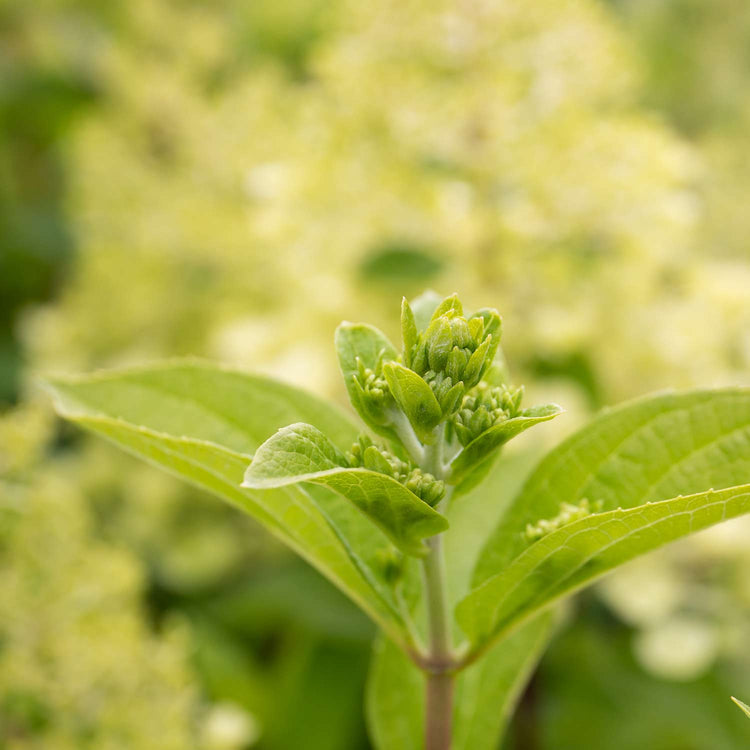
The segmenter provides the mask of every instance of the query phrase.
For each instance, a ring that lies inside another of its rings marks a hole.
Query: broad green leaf
[[[731,699],[750,719],[750,706],[749,706],[733,696]]]
[[[391,543],[350,502],[319,486],[311,493],[298,486],[271,491],[255,492],[239,487],[252,453],[269,433],[286,423],[305,418],[328,430],[340,447],[349,447],[357,432],[344,417],[304,392],[263,378],[232,372],[200,363],[181,362],[134,370],[99,374],[85,378],[59,379],[50,384],[60,414],[106,437],[136,455],[243,508],[341,588],[396,640],[402,641],[401,619],[393,602],[393,592],[379,576],[378,554]],[[229,447],[217,444],[223,439]]]
[[[347,391],[352,405],[364,422],[376,432],[392,440],[397,441],[396,433],[388,426],[390,419],[373,408],[364,397],[362,390],[358,385],[356,376],[358,372],[358,359],[368,369],[376,371],[379,361],[388,361],[397,359],[398,353],[387,337],[376,328],[367,324],[357,324],[344,322],[336,329],[335,343],[340,367]]]
[[[630,508],[593,514],[563,526],[545,536],[521,553],[504,571],[489,579],[469,594],[457,607],[457,618],[460,625],[473,642],[482,644],[507,632],[547,606],[629,560],[665,544],[725,520],[750,512],[750,484],[717,491],[710,491]]]
[[[428,551],[423,539],[443,531],[449,526],[446,519],[392,477],[365,469],[347,467],[343,456],[318,429],[306,424],[293,424],[278,431],[259,448],[245,475],[243,486],[254,489],[276,488],[301,482],[309,482],[325,486],[347,498],[389,537],[394,544],[406,554],[422,556]]]
[[[500,642],[478,662],[459,673],[456,680],[454,711],[454,736],[451,750],[492,750],[496,748],[521,692],[548,641],[553,619],[552,613],[545,613]],[[421,671],[397,648],[382,636],[376,642],[367,685],[366,710],[371,739],[377,750],[423,750],[423,723],[425,678]]]
[[[357,438],[358,428],[339,408],[302,390],[265,377],[239,372],[205,362],[188,360],[167,362],[143,367],[78,377],[50,378],[59,405],[67,413],[98,413],[175,436],[187,436],[216,443],[238,452],[251,454],[274,431],[291,422],[304,421],[317,427],[339,448],[347,450]]]
[[[549,640],[554,624],[554,613],[547,611],[531,620],[499,642],[477,662],[462,672],[458,677],[455,698],[453,750],[496,750],[523,690],[538,662]]]
[[[409,420],[415,432],[422,442],[427,443],[434,442],[433,430],[440,422],[442,418],[442,410],[431,388],[421,376],[396,362],[390,362],[384,366],[384,373],[391,391],[396,401]]]
[[[499,448],[511,439],[531,427],[542,422],[548,421],[563,413],[563,409],[555,404],[548,404],[524,410],[519,416],[504,421],[494,426],[469,443],[454,460],[451,465],[450,483],[458,484],[470,478],[471,473],[486,461],[491,460],[492,454]]]
[[[474,586],[500,572],[531,543],[524,534],[527,525],[556,517],[564,504],[577,505],[585,499],[607,511],[617,508],[630,508],[649,502],[744,484],[750,481],[750,388],[725,389],[663,394],[639,399],[603,413],[547,455],[533,472],[486,543],[474,574]]]
[[[376,750],[424,750],[424,698],[425,682],[423,673],[409,660],[407,656],[388,639],[381,635],[375,641],[365,695],[365,711],[370,738]]]
[[[639,400],[605,413],[546,457],[534,471],[486,543],[473,575],[475,589],[459,606],[459,621],[474,641],[497,636],[540,609],[624,561],[671,540],[743,512],[742,489],[731,489],[750,480],[750,390],[743,388],[662,395]],[[601,533],[600,522],[609,534],[621,519],[634,525],[656,511],[659,507],[667,516],[633,536],[628,532],[611,547],[595,544]],[[529,525],[555,529],[555,519],[561,521],[566,510],[587,504],[598,513],[566,526],[536,542],[525,532]],[[555,549],[548,561],[535,556],[561,539],[577,527],[587,531],[577,540],[584,547]],[[730,488],[725,504],[705,491],[708,487]],[[683,528],[687,507],[696,511],[694,527]],[[662,536],[654,536],[654,528],[659,529]]]

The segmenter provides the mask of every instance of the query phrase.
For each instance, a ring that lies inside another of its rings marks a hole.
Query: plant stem
[[[425,750],[450,750],[452,737],[452,724],[454,677],[453,671],[454,663],[450,614],[447,591],[446,569],[442,535],[437,535],[426,540],[430,550],[423,562],[429,637],[428,662],[425,666],[426,676],[425,739]],[[444,470],[442,462],[443,448],[443,436],[437,428],[435,444],[425,447],[425,459],[423,468],[439,479],[443,478]],[[447,506],[450,492],[446,494],[440,505]]]
[[[447,597],[444,553],[441,534],[427,540],[431,550],[424,562],[424,574],[428,615],[429,639],[429,663],[426,668],[425,750],[450,750],[452,730],[453,690],[454,676],[452,672],[453,660],[451,642],[451,627]]]
[[[426,687],[425,743],[425,750],[450,750],[452,738],[452,717],[454,677],[451,673],[428,673]]]
[[[440,671],[451,662],[452,657],[450,623],[447,598],[445,562],[441,534],[427,540],[430,551],[423,563],[424,576],[427,599],[427,603],[429,634],[429,654],[431,662],[435,664],[435,670]]]

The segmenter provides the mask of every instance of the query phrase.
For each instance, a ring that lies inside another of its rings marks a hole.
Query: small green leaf
[[[337,449],[325,435],[316,428],[306,423],[296,423],[282,428],[263,443],[256,451],[251,465],[247,468],[242,486],[254,489],[267,489],[308,480],[309,476],[317,475],[321,472],[347,467],[346,459],[343,453]],[[280,478],[284,480],[283,484],[279,483]]]
[[[438,304],[432,315],[431,320],[434,321],[439,317],[451,311],[452,311],[458,316],[463,316],[463,307],[456,292],[446,298]]]
[[[328,487],[349,500],[390,538],[393,543],[405,554],[422,556],[428,551],[423,539],[444,531],[448,526],[447,520],[392,477],[366,469],[345,467],[344,458],[319,430],[307,424],[293,424],[278,431],[259,448],[246,472],[243,487],[255,489],[269,489],[302,482],[310,482]]]
[[[434,291],[428,290],[423,293],[411,301],[411,307],[414,313],[416,326],[418,331],[424,331],[427,327],[437,307],[442,301],[441,296]]]
[[[749,706],[733,696],[731,699],[750,719],[750,706]]]
[[[368,369],[376,371],[380,362],[385,362],[397,359],[397,351],[387,337],[374,326],[344,322],[336,329],[335,342],[340,367],[351,403],[364,422],[376,432],[392,440],[397,440],[396,433],[388,426],[389,418],[368,402],[362,388],[358,386],[357,377],[359,370],[358,360]]]
[[[471,474],[487,461],[491,460],[492,454],[499,448],[511,439],[532,426],[550,420],[564,412],[562,408],[555,404],[548,404],[538,406],[525,410],[518,416],[499,423],[480,435],[466,446],[451,464],[451,472],[449,481],[455,485],[471,478]]]
[[[384,373],[392,393],[396,401],[406,415],[419,439],[424,443],[430,443],[434,441],[433,431],[443,418],[441,408],[432,390],[422,377],[410,370],[395,362],[389,362],[384,367]]]
[[[456,611],[459,624],[474,643],[485,644],[502,635],[567,594],[580,588],[623,563],[672,541],[723,521],[750,512],[750,484],[717,491],[710,491],[630,508],[589,515],[556,529],[531,545],[501,572],[487,580],[461,601]]]
[[[403,346],[403,359],[407,367],[411,367],[411,358],[412,350],[417,342],[418,334],[414,315],[413,311],[405,296],[402,300],[401,317],[401,323]]]
[[[499,342],[502,332],[502,319],[496,310],[491,308],[482,308],[471,316],[473,318],[481,318],[484,324],[484,336],[491,334],[495,340]]]

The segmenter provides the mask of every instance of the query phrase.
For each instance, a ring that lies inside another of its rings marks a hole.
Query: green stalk
[[[437,535],[427,540],[430,550],[423,563],[428,625],[428,657],[424,666],[426,679],[425,735],[425,750],[450,750],[452,737],[452,724],[454,681],[454,658],[452,646],[451,620],[447,592],[446,569],[442,535]],[[425,446],[425,459],[423,468],[439,479],[445,474],[442,463],[443,445],[443,435],[437,434],[434,446]],[[445,506],[449,499],[449,493],[440,503]]]
[[[441,534],[428,540],[430,552],[424,562],[424,578],[425,582],[429,633],[428,660],[426,671],[425,750],[451,750],[454,676],[452,672],[453,660],[451,642],[451,628],[447,595],[444,554]]]

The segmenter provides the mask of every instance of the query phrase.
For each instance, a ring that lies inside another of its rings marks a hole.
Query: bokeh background
[[[460,293],[468,306],[495,305],[505,315],[505,347],[517,383],[568,408],[567,416],[521,443],[515,467],[523,467],[601,407],[655,389],[750,382],[750,7],[744,0],[262,0],[34,0],[0,1],[0,747],[10,750],[250,750],[366,750],[361,702],[373,628],[337,592],[239,513],[56,421],[33,379],[38,373],[80,371],[193,354],[265,372],[342,401],[331,333],[341,319],[368,320],[395,335],[400,297],[428,289]],[[750,743],[750,726],[728,696],[750,697],[750,524],[741,520],[651,555],[576,599],[574,620],[560,632],[525,695],[507,741],[507,750],[740,750]]]

